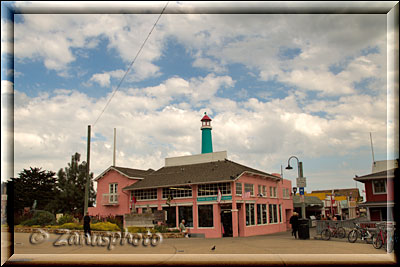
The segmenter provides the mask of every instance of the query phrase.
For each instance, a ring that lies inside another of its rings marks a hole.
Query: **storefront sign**
[[[198,202],[205,201],[217,201],[217,196],[212,196],[214,197],[198,197],[197,200]],[[232,200],[232,196],[222,196],[221,200]]]

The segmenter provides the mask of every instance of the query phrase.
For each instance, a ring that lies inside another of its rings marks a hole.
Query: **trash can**
[[[309,219],[298,219],[298,233],[299,239],[310,239],[309,227],[310,221]]]

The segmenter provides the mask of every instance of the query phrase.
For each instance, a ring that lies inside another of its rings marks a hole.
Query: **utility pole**
[[[88,125],[88,129],[87,146],[87,166],[86,164],[87,169],[86,176],[87,174],[86,181],[85,191],[84,208],[84,215],[86,215],[88,209],[89,195],[90,177],[90,172],[89,174],[90,168],[90,150],[91,132],[91,127],[92,126]]]
[[[373,145],[372,138],[372,134],[370,131],[370,137],[371,147],[372,155],[373,167],[375,164],[374,154]]]

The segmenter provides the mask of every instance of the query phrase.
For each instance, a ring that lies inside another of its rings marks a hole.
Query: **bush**
[[[90,225],[91,229],[91,230],[106,231],[120,231],[120,227],[116,224],[108,222],[97,222],[99,223],[92,224]]]
[[[14,216],[14,225],[19,225],[23,222],[28,220],[32,218],[32,214],[30,211],[29,213],[19,214],[16,213]]]
[[[83,230],[83,225],[75,223],[76,222],[68,222],[70,223],[65,223],[56,227],[56,228],[61,229],[78,230]]]
[[[24,221],[20,224],[26,226],[41,225],[39,226],[51,225],[55,224],[55,217],[52,213],[45,211],[39,210],[41,211],[35,211],[32,218]]]
[[[73,223],[74,221],[74,216],[73,216],[69,214],[67,214],[63,215],[58,221],[58,224],[61,225],[65,224],[66,223]]]
[[[165,225],[155,225],[154,228],[156,232],[163,233],[167,233],[168,231],[168,227]]]
[[[131,233],[147,233],[149,231],[152,233],[156,233],[157,231],[157,230],[152,228],[138,227],[130,226],[132,227],[126,227],[128,228],[128,232]]]

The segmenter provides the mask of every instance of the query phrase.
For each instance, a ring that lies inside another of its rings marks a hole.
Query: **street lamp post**
[[[293,157],[294,158],[297,160],[298,166],[298,178],[304,178],[305,180],[305,177],[303,177],[303,169],[302,164],[296,156],[291,156],[288,160],[288,166],[285,168],[289,170],[294,168],[290,166],[290,161]],[[304,198],[300,197],[301,199],[302,206],[301,207],[302,218],[304,219],[306,218],[305,213],[306,213],[305,208],[305,203]],[[305,185],[303,186],[299,186],[298,181],[295,187],[303,187],[304,190]]]

